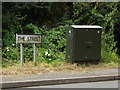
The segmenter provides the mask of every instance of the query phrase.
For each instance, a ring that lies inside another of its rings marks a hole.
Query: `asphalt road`
[[[57,85],[40,86],[28,87],[19,88],[9,89],[4,89],[7,90],[22,90],[36,88],[36,89],[39,88],[118,88],[118,83],[120,83],[120,81],[116,80],[117,81],[109,81],[95,82],[81,83],[65,84]]]

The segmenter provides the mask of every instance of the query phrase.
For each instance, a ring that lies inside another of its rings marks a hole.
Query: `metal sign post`
[[[20,35],[16,34],[16,44],[20,44],[20,65],[23,66],[23,44],[29,44],[27,43],[32,44],[33,44],[33,56],[34,64],[36,64],[36,44],[40,43],[38,44],[40,44],[42,40],[41,35],[42,34],[35,34],[31,35],[19,34]]]
[[[36,64],[36,46],[37,45],[33,44],[33,48],[34,54],[33,53],[34,59],[34,64]]]
[[[23,66],[23,47],[21,43],[20,46],[20,65]]]

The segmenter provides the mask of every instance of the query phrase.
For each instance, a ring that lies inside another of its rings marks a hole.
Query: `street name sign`
[[[23,65],[23,44],[33,44],[33,52],[34,50],[33,54],[34,60],[34,64],[36,64],[36,44],[41,44],[42,42],[42,38],[41,34],[34,34],[30,35],[24,34],[16,34],[16,44],[20,44],[20,63],[22,67]]]
[[[20,43],[18,44],[22,43],[20,44],[25,43],[29,43],[33,44],[34,42],[34,44],[39,43],[41,43],[41,34],[27,35],[21,35],[23,34],[19,35],[21,34],[16,34],[16,43]]]

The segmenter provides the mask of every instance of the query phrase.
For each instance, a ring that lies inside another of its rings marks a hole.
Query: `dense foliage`
[[[119,23],[120,17],[120,3],[105,3],[101,2],[91,3],[83,3],[85,2],[78,3],[72,2],[68,2],[62,3],[64,2],[59,2],[53,3],[54,2],[45,3],[47,2],[35,3],[20,3],[16,2],[18,3],[3,3],[3,55],[3,66],[10,65],[12,65],[19,62],[19,45],[16,45],[15,38],[16,33],[27,34],[42,34],[44,37],[44,44],[38,44],[37,47],[37,52],[38,58],[37,56],[37,61],[40,62],[44,61],[48,63],[53,63],[53,61],[56,61],[65,60],[66,40],[66,30],[67,26],[72,24],[83,25],[99,25],[103,27],[102,36],[102,58],[103,62],[118,62],[119,59],[117,54],[120,54],[120,29],[119,31],[120,25],[120,21]],[[25,62],[33,60],[32,49],[33,51],[32,45],[24,44],[24,58]]]

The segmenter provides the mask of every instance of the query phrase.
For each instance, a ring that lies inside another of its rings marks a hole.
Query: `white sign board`
[[[16,34],[16,43],[21,43],[19,44],[28,43],[33,43],[31,44],[41,43],[41,35],[39,34],[28,35]]]

